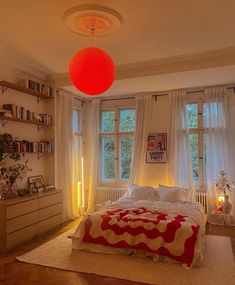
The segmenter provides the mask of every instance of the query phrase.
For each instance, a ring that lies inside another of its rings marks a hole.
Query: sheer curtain
[[[147,140],[150,126],[151,114],[152,99],[152,95],[141,95],[136,97],[136,103],[135,105],[136,115],[135,136],[133,145],[132,158],[130,176],[129,180],[129,184],[141,184],[143,171],[144,166],[146,162],[146,154]]]
[[[216,197],[215,182],[217,179],[220,171],[224,170],[228,175],[229,180],[231,176],[230,170],[228,135],[228,98],[227,89],[224,87],[214,87],[212,88],[206,88],[204,96],[204,113],[205,141],[206,148],[205,155],[205,173],[210,211],[215,209],[215,201]],[[233,195],[229,196],[234,201]],[[234,210],[234,204],[233,207]]]
[[[169,149],[168,180],[167,178],[169,184],[189,189],[188,198],[191,200],[195,200],[195,188],[194,184],[193,175],[191,155],[189,141],[189,131],[187,126],[186,103],[186,94],[180,90],[176,90],[170,94],[171,108],[171,120],[169,140]]]
[[[74,148],[73,125],[73,102],[72,95],[67,93],[61,90],[57,95],[56,100],[56,163],[56,188],[63,189],[64,211],[64,220],[73,219],[79,215],[79,206],[77,203],[77,187],[76,182],[77,178],[75,172],[78,167],[78,163],[74,161],[75,154],[74,153],[75,149]]]
[[[88,190],[87,197],[86,201],[87,201],[87,212],[93,211],[94,207],[95,191],[96,184],[98,177],[98,172],[99,150],[99,132],[100,102],[99,100],[95,100],[89,103],[86,103],[86,112],[87,116],[86,133],[86,144],[85,149],[86,147],[85,156],[85,175],[86,185]]]

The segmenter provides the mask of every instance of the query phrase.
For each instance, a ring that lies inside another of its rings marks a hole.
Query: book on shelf
[[[6,110],[2,109],[0,109],[0,117],[14,118],[13,117],[13,116],[11,112],[11,111]]]
[[[54,93],[54,88],[52,86],[41,83],[28,78],[27,77],[26,84],[26,88],[31,90],[42,94],[46,96],[53,97]]]
[[[54,148],[54,141],[52,140],[31,141],[25,140],[15,140],[15,149],[17,152],[24,153],[52,153]]]
[[[3,104],[2,109],[10,112],[14,118],[16,115],[16,105],[14,104]]]
[[[46,114],[39,114],[40,118],[40,122],[47,124],[52,124],[53,123],[52,120],[52,115]]]

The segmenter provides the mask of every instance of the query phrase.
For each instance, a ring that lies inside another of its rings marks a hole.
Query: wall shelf
[[[37,156],[38,160],[44,156],[44,155],[53,154],[53,152],[20,152],[20,155],[21,153],[23,157],[27,154],[37,154]]]
[[[38,98],[38,102],[40,102],[41,99],[54,99],[54,96],[49,96],[39,92],[29,89],[7,81],[0,81],[0,83],[2,94],[4,94],[7,89],[10,89],[18,91]]]
[[[1,116],[0,118],[2,121],[2,126],[4,126],[9,122],[7,121],[12,121],[17,122],[31,124],[36,125],[38,126],[38,130],[39,130],[44,127],[51,127],[55,125],[51,124],[48,124],[35,121],[25,120],[18,118],[11,117],[7,117]]]

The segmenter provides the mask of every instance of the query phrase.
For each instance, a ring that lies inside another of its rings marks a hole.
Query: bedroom
[[[144,189],[144,195],[151,189],[157,193],[159,203],[173,198],[177,200],[186,191],[186,199],[196,200],[205,208],[208,222],[206,238],[220,238],[221,252],[229,251],[218,263],[227,262],[223,270],[210,270],[205,274],[221,280],[230,269],[228,284],[233,284],[234,264],[228,259],[233,257],[230,241],[235,236],[233,210],[234,212],[235,151],[233,146],[235,138],[235,119],[233,115],[235,110],[234,80],[235,74],[235,45],[233,35],[234,20],[233,13],[235,1],[164,1],[157,0],[83,1],[63,0],[41,1],[3,1],[1,5],[0,33],[2,37],[0,49],[1,63],[0,126],[1,144],[4,139],[3,134],[7,133],[13,141],[14,151],[11,146],[0,154],[7,158],[1,159],[0,244],[0,256],[1,280],[7,284],[58,284],[65,282],[96,283],[129,284],[133,281],[154,284],[178,283],[166,276],[159,280],[134,274],[129,278],[122,272],[113,271],[111,276],[106,272],[79,270],[74,272],[91,272],[99,275],[75,274],[58,270],[57,274],[50,268],[19,262],[14,259],[75,225],[87,211],[101,210],[103,206],[110,207],[126,193],[133,194],[130,186],[127,193],[128,185],[135,184],[154,188],[139,188],[139,193]],[[69,64],[75,54],[90,46],[94,46],[103,50],[112,58],[116,69],[115,81],[103,94],[92,96],[78,90],[69,78]],[[73,32],[73,13],[83,14],[87,10],[95,9],[111,21],[92,22],[92,29],[89,21],[79,22],[74,27],[81,30]],[[176,272],[177,279],[189,278],[185,284],[197,284],[197,271],[204,270],[203,263],[198,268]],[[9,180],[3,170],[18,163],[23,167],[21,173]],[[163,187],[159,185],[176,186],[187,190],[167,189],[161,193]],[[104,29],[105,36],[95,36],[100,24]],[[181,201],[185,212],[188,201]],[[21,160],[9,159],[20,154]],[[112,279],[113,277],[130,280],[124,281]],[[106,257],[97,260],[104,264]],[[80,35],[88,30],[88,36]],[[42,280],[40,272],[47,276]],[[225,195],[230,200],[225,204]],[[165,211],[170,211],[170,203]],[[212,266],[218,268],[218,264]]]

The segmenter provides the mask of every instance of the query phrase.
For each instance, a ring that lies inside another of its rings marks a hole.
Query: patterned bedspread
[[[121,198],[119,200],[104,206],[96,212],[86,215],[81,221],[72,237],[72,245],[73,249],[112,254],[132,254],[140,256],[152,256],[155,262],[163,260],[173,260],[182,264],[187,267],[191,267],[200,265],[203,259],[204,238],[206,218],[203,206],[199,203],[195,202],[184,202],[172,203],[156,201],[150,201],[142,200],[136,201],[129,198]]]
[[[191,267],[193,260],[195,247],[200,227],[196,222],[189,217],[177,214],[169,214],[155,210],[151,210],[144,207],[136,207],[128,209],[118,208],[108,210],[104,210],[90,215],[87,215],[83,221],[84,230],[82,240],[87,243],[92,243],[119,248],[128,248],[150,252],[165,256],[184,264],[188,267]]]

